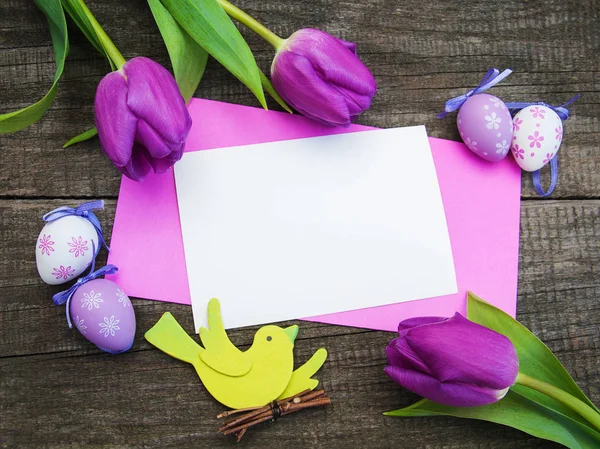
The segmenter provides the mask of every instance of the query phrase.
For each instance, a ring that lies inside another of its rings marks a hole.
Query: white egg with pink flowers
[[[37,269],[40,276],[45,283],[52,285],[62,284],[74,280],[88,268],[95,256],[94,249],[99,248],[99,241],[96,229],[87,219],[79,216],[69,215],[47,223],[41,231],[36,242],[35,252]]]
[[[541,105],[532,105],[524,108],[513,117],[513,137],[511,149],[514,158],[518,165],[525,171],[532,172],[539,170],[551,161],[556,155],[561,146],[563,135],[563,126],[562,121],[555,111],[548,107]]]

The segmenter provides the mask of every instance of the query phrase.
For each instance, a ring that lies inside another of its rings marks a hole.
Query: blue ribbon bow
[[[93,258],[89,274],[78,279],[69,289],[55,294],[52,299],[55,305],[61,305],[66,303],[66,317],[69,328],[72,328],[72,324],[70,316],[70,302],[72,297],[78,288],[90,281],[102,276],[114,273],[118,271],[117,267],[111,264],[105,266],[95,271],[94,272],[95,264],[95,260]],[[91,246],[94,246],[93,241]]]
[[[513,72],[511,69],[507,69],[502,72],[495,68],[490,69],[476,88],[469,91],[465,94],[458,96],[447,101],[445,105],[444,111],[437,116],[438,119],[444,118],[449,113],[458,110],[464,103],[467,99],[473,95],[481,93],[497,84]]]
[[[567,120],[570,114],[566,106],[568,106],[578,99],[582,94],[577,94],[567,102],[559,106],[553,106],[548,104],[544,102],[512,102],[506,103],[506,106],[512,111],[520,110],[529,106],[544,106],[549,108],[556,112],[559,117],[563,120]]]
[[[96,257],[102,245],[103,245],[109,250],[110,250],[103,237],[100,221],[92,211],[94,209],[104,209],[104,200],[97,200],[82,204],[75,209],[64,206],[56,209],[45,214],[42,219],[47,222],[52,222],[67,216],[79,216],[89,221],[95,228],[100,243],[95,252]]]

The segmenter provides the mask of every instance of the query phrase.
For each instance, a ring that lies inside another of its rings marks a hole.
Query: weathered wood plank
[[[343,38],[358,42],[360,54],[378,79],[379,91],[371,109],[360,118],[361,123],[382,127],[405,126],[425,123],[431,136],[458,140],[453,116],[441,121],[435,118],[447,98],[462,93],[476,85],[489,66],[512,67],[516,72],[493,91],[507,101],[542,100],[559,105],[577,93],[584,95],[573,107],[573,116],[566,125],[566,137],[561,151],[559,187],[553,197],[600,198],[600,123],[598,119],[600,79],[597,54],[600,49],[600,25],[597,18],[598,2],[555,2],[525,6],[518,2],[507,2],[497,10],[475,3],[468,6],[455,2],[405,2],[401,5],[385,0],[371,2],[368,9],[375,12],[365,17],[363,3],[313,1],[302,6],[252,0],[239,3],[284,36],[303,26],[321,27]],[[91,192],[104,197],[115,196],[119,176],[100,152],[97,140],[66,150],[61,148],[64,141],[93,125],[93,97],[97,83],[108,67],[74,29],[71,55],[56,102],[43,121],[20,133],[0,137],[3,161],[0,171],[0,195],[38,197],[91,196]],[[41,96],[50,84],[53,72],[53,57],[43,18],[32,3],[9,1],[0,5],[0,29],[4,30],[0,43],[0,112],[25,106]],[[127,57],[145,54],[168,66],[168,58],[145,2],[140,0],[124,3],[113,1],[89,3]],[[257,106],[257,102],[244,86],[212,60],[196,96]],[[256,36],[244,29],[261,67],[268,70],[273,51]],[[529,177],[524,177],[524,197],[535,197]]]

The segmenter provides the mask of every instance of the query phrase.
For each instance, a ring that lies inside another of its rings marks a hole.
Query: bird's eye
[[[266,339],[267,341],[271,341],[272,339],[272,337],[271,336],[267,336]]]

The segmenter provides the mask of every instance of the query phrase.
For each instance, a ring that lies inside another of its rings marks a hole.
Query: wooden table
[[[530,176],[523,176],[519,272],[518,319],[546,342],[593,401],[600,404],[600,18],[600,2],[593,0],[506,1],[500,2],[413,0],[332,1],[312,0],[306,2],[243,0],[237,4],[284,36],[302,27],[317,27],[358,44],[359,54],[377,78],[379,90],[371,108],[358,122],[383,128],[425,124],[431,136],[459,140],[453,118],[435,119],[446,99],[476,86],[489,67],[511,67],[516,72],[493,91],[507,101],[529,99],[561,104],[578,92],[584,95],[573,105],[560,155],[559,185],[550,199],[542,199],[533,192]],[[61,205],[73,205],[92,199],[105,199],[107,207],[99,216],[110,235],[120,178],[95,139],[63,151],[63,142],[93,125],[93,101],[96,85],[109,68],[78,31],[71,27],[71,51],[56,101],[42,121],[19,133],[0,136],[0,447],[234,447],[235,440],[217,435],[215,415],[223,408],[208,395],[192,368],[150,347],[142,335],[167,309],[177,314],[185,328],[192,331],[192,318],[188,307],[133,299],[139,326],[132,351],[118,356],[106,355],[66,326],[63,307],[53,306],[51,295],[61,289],[43,284],[35,269],[34,241],[41,228],[41,214]],[[303,361],[319,346],[327,347],[331,355],[318,377],[335,402],[328,408],[311,410],[249,432],[242,443],[246,447],[528,448],[557,446],[499,425],[448,418],[384,418],[381,412],[413,403],[418,397],[394,385],[382,372],[386,362],[384,350],[393,333],[299,322],[301,329],[296,358]],[[0,113],[15,110],[40,99],[49,88],[54,71],[54,58],[46,20],[31,1],[5,0],[0,3]],[[127,58],[143,54],[169,66],[167,54],[145,1],[90,1],[91,8]],[[196,96],[257,107],[252,94],[212,59]],[[261,68],[268,69],[273,51],[256,36],[243,29]],[[230,332],[234,343],[244,347],[250,344],[255,328]]]

